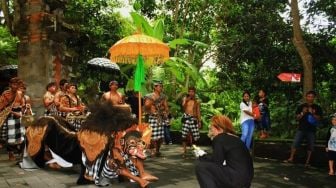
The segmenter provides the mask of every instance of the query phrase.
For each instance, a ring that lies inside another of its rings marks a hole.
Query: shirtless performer
[[[2,126],[0,124],[0,139],[6,143],[9,159],[13,161],[17,159],[14,154],[15,150],[21,154],[25,137],[25,130],[23,126],[21,126],[22,108],[24,104],[23,94],[20,89],[24,84],[20,78],[16,77],[10,80],[9,85],[9,89],[4,91],[0,98],[0,111],[2,111],[9,109],[9,114],[2,114],[8,117],[1,117],[6,119]]]
[[[149,116],[148,117],[148,122],[152,129],[151,145],[152,151],[151,155],[159,157],[161,153],[159,152],[164,136],[164,126],[167,121],[166,120],[168,117],[169,111],[168,107],[167,98],[162,92],[163,87],[161,82],[155,82],[154,85],[154,92],[146,95],[144,99],[145,99],[144,105],[145,111]]]
[[[119,92],[117,91],[118,89],[118,82],[114,80],[109,83],[109,85],[110,91],[107,92],[103,94],[102,99],[102,101],[111,101],[113,105],[118,105],[123,104],[125,103],[123,95]]]
[[[187,143],[192,144],[197,141],[200,137],[199,129],[201,125],[200,102],[197,100],[195,95],[196,89],[195,87],[189,87],[187,96],[184,97],[182,103],[184,113],[182,117],[182,139],[183,153],[183,157],[187,156],[186,155],[186,149]]]
[[[54,102],[57,109],[57,115],[62,117],[66,117],[66,113],[61,111],[60,110],[61,99],[66,93],[66,88],[69,82],[65,79],[61,79],[59,83],[59,91],[57,91],[54,98]]]

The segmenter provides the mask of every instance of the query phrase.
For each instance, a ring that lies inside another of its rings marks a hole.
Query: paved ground
[[[255,177],[251,186],[257,188],[272,187],[276,188],[289,187],[301,188],[306,187],[312,188],[319,187],[327,188],[336,187],[336,177],[328,177],[326,168],[317,168],[313,167],[307,168],[299,164],[287,164],[277,161],[267,159],[255,158],[254,161],[255,173]],[[25,171],[21,169],[13,162],[9,162],[4,151],[0,151],[0,188],[11,187],[22,187],[43,188],[49,187],[62,188],[73,187],[84,188],[97,187],[93,185],[85,186],[76,186],[76,182],[78,171],[78,167],[56,171],[48,169],[39,169],[32,172]],[[164,146],[162,150],[163,156],[159,158],[149,158],[146,162],[146,169],[161,179],[157,182],[153,183],[150,187],[169,188],[195,188],[199,187],[194,173],[194,159],[190,153],[190,159],[182,159],[180,154],[181,152],[180,146],[176,145]],[[116,188],[129,188],[138,187],[130,183],[117,183],[110,186]]]

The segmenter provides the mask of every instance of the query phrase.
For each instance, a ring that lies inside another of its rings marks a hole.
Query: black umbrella
[[[0,67],[0,93],[2,93],[3,89],[4,91],[7,86],[8,88],[8,83],[10,79],[17,76],[17,72],[18,66],[16,65],[5,65]]]
[[[110,60],[106,58],[94,58],[92,59],[87,62],[88,64],[89,65],[96,68],[101,69],[108,71],[116,72],[120,72],[120,69],[118,65]]]
[[[99,79],[100,77],[99,87],[101,91],[105,91],[104,92],[109,90],[109,82],[112,78],[113,80],[120,76],[120,68],[117,64],[113,62],[109,59],[105,58],[93,58],[87,62],[90,67],[93,68],[93,71],[95,75],[98,73]],[[109,75],[109,79],[107,81],[105,76],[105,79],[103,79],[103,75],[107,75],[105,74]]]

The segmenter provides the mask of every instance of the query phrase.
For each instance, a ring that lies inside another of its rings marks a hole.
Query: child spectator
[[[164,137],[165,143],[166,145],[170,144],[169,145],[173,144],[172,141],[172,139],[170,133],[170,125],[171,125],[170,123],[172,119],[172,117],[170,113],[169,112],[168,117],[165,121],[167,122],[164,125]]]
[[[334,163],[334,162],[336,159],[336,113],[332,115],[331,120],[332,125],[329,130],[327,135],[326,152],[327,152],[329,161],[328,160],[329,166],[329,176],[335,176]]]
[[[253,98],[252,105],[252,112],[254,116],[254,120],[255,128],[260,132],[259,137],[260,138],[262,139],[263,137],[262,138],[262,133],[261,120],[260,122],[261,118],[261,115],[258,103],[258,99],[256,97],[254,100]]]
[[[258,99],[260,113],[261,115],[259,123],[260,123],[261,129],[261,133],[260,137],[261,139],[268,138],[271,124],[269,106],[269,102],[268,100],[266,91],[262,89],[260,89],[258,93],[259,101]]]

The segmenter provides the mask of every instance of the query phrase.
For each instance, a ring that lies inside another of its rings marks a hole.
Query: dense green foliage
[[[104,57],[109,58],[108,49],[123,36],[129,34],[131,29],[128,25],[126,20],[124,20],[116,10],[121,6],[118,2],[112,0],[78,1],[68,1],[65,13],[65,19],[70,23],[76,26],[77,30],[73,32],[70,32],[70,37],[68,37],[66,45],[71,54],[71,59],[68,59],[66,63],[70,64],[73,68],[72,75],[72,80],[80,83],[80,93],[87,103],[95,102],[93,101],[99,94],[99,79],[107,82],[112,79],[117,79],[119,75],[114,72],[104,71],[98,68],[94,69],[88,67],[87,63],[90,59],[98,57]]]
[[[301,60],[292,43],[292,27],[290,18],[285,19],[283,15],[288,15],[288,2],[284,0],[253,1],[237,0],[134,0],[129,2],[134,6],[130,17],[124,18],[117,12],[118,8],[123,7],[122,1],[112,0],[69,0],[64,11],[66,23],[74,25],[76,29],[68,32],[64,45],[68,55],[64,63],[72,67],[72,79],[80,83],[80,93],[87,102],[92,102],[99,93],[98,85],[99,81],[108,81],[114,78],[121,80],[124,91],[131,90],[133,83],[133,73],[135,66],[131,65],[121,65],[121,75],[109,72],[88,69],[86,62],[95,57],[108,57],[108,49],[118,40],[139,30],[149,35],[160,39],[169,44],[171,58],[163,65],[148,68],[144,92],[150,92],[152,80],[163,80],[165,92],[169,98],[169,105],[174,118],[172,125],[174,129],[180,129],[181,105],[181,99],[186,92],[188,87],[195,85],[197,89],[197,94],[202,103],[201,107],[203,124],[203,130],[207,130],[208,122],[212,115],[222,113],[228,116],[234,121],[237,131],[239,131],[239,105],[244,90],[249,90],[252,94],[252,98],[256,96],[258,90],[262,88],[268,91],[270,103],[273,136],[284,138],[292,138],[295,129],[294,112],[297,105],[303,101],[302,83],[283,83],[277,77],[278,73],[287,72],[303,73]],[[317,15],[324,15],[329,22],[324,27],[316,26],[313,33],[304,28],[304,40],[313,57],[313,66],[314,88],[318,93],[318,100],[325,112],[324,125],[319,129],[318,136],[323,139],[329,121],[328,115],[336,111],[335,94],[334,89],[336,85],[335,70],[336,55],[335,4],[332,0],[318,1],[313,0],[306,4],[308,10],[307,15],[311,18]],[[0,61],[11,62],[16,55],[15,48],[15,41],[1,29],[0,34],[3,38],[0,42]],[[207,69],[203,67],[207,64],[217,65],[214,69]],[[6,39],[9,46],[2,45]],[[12,60],[2,60],[10,56]]]
[[[18,40],[17,38],[12,36],[6,27],[0,26],[0,65],[13,64],[17,64],[17,46]]]

